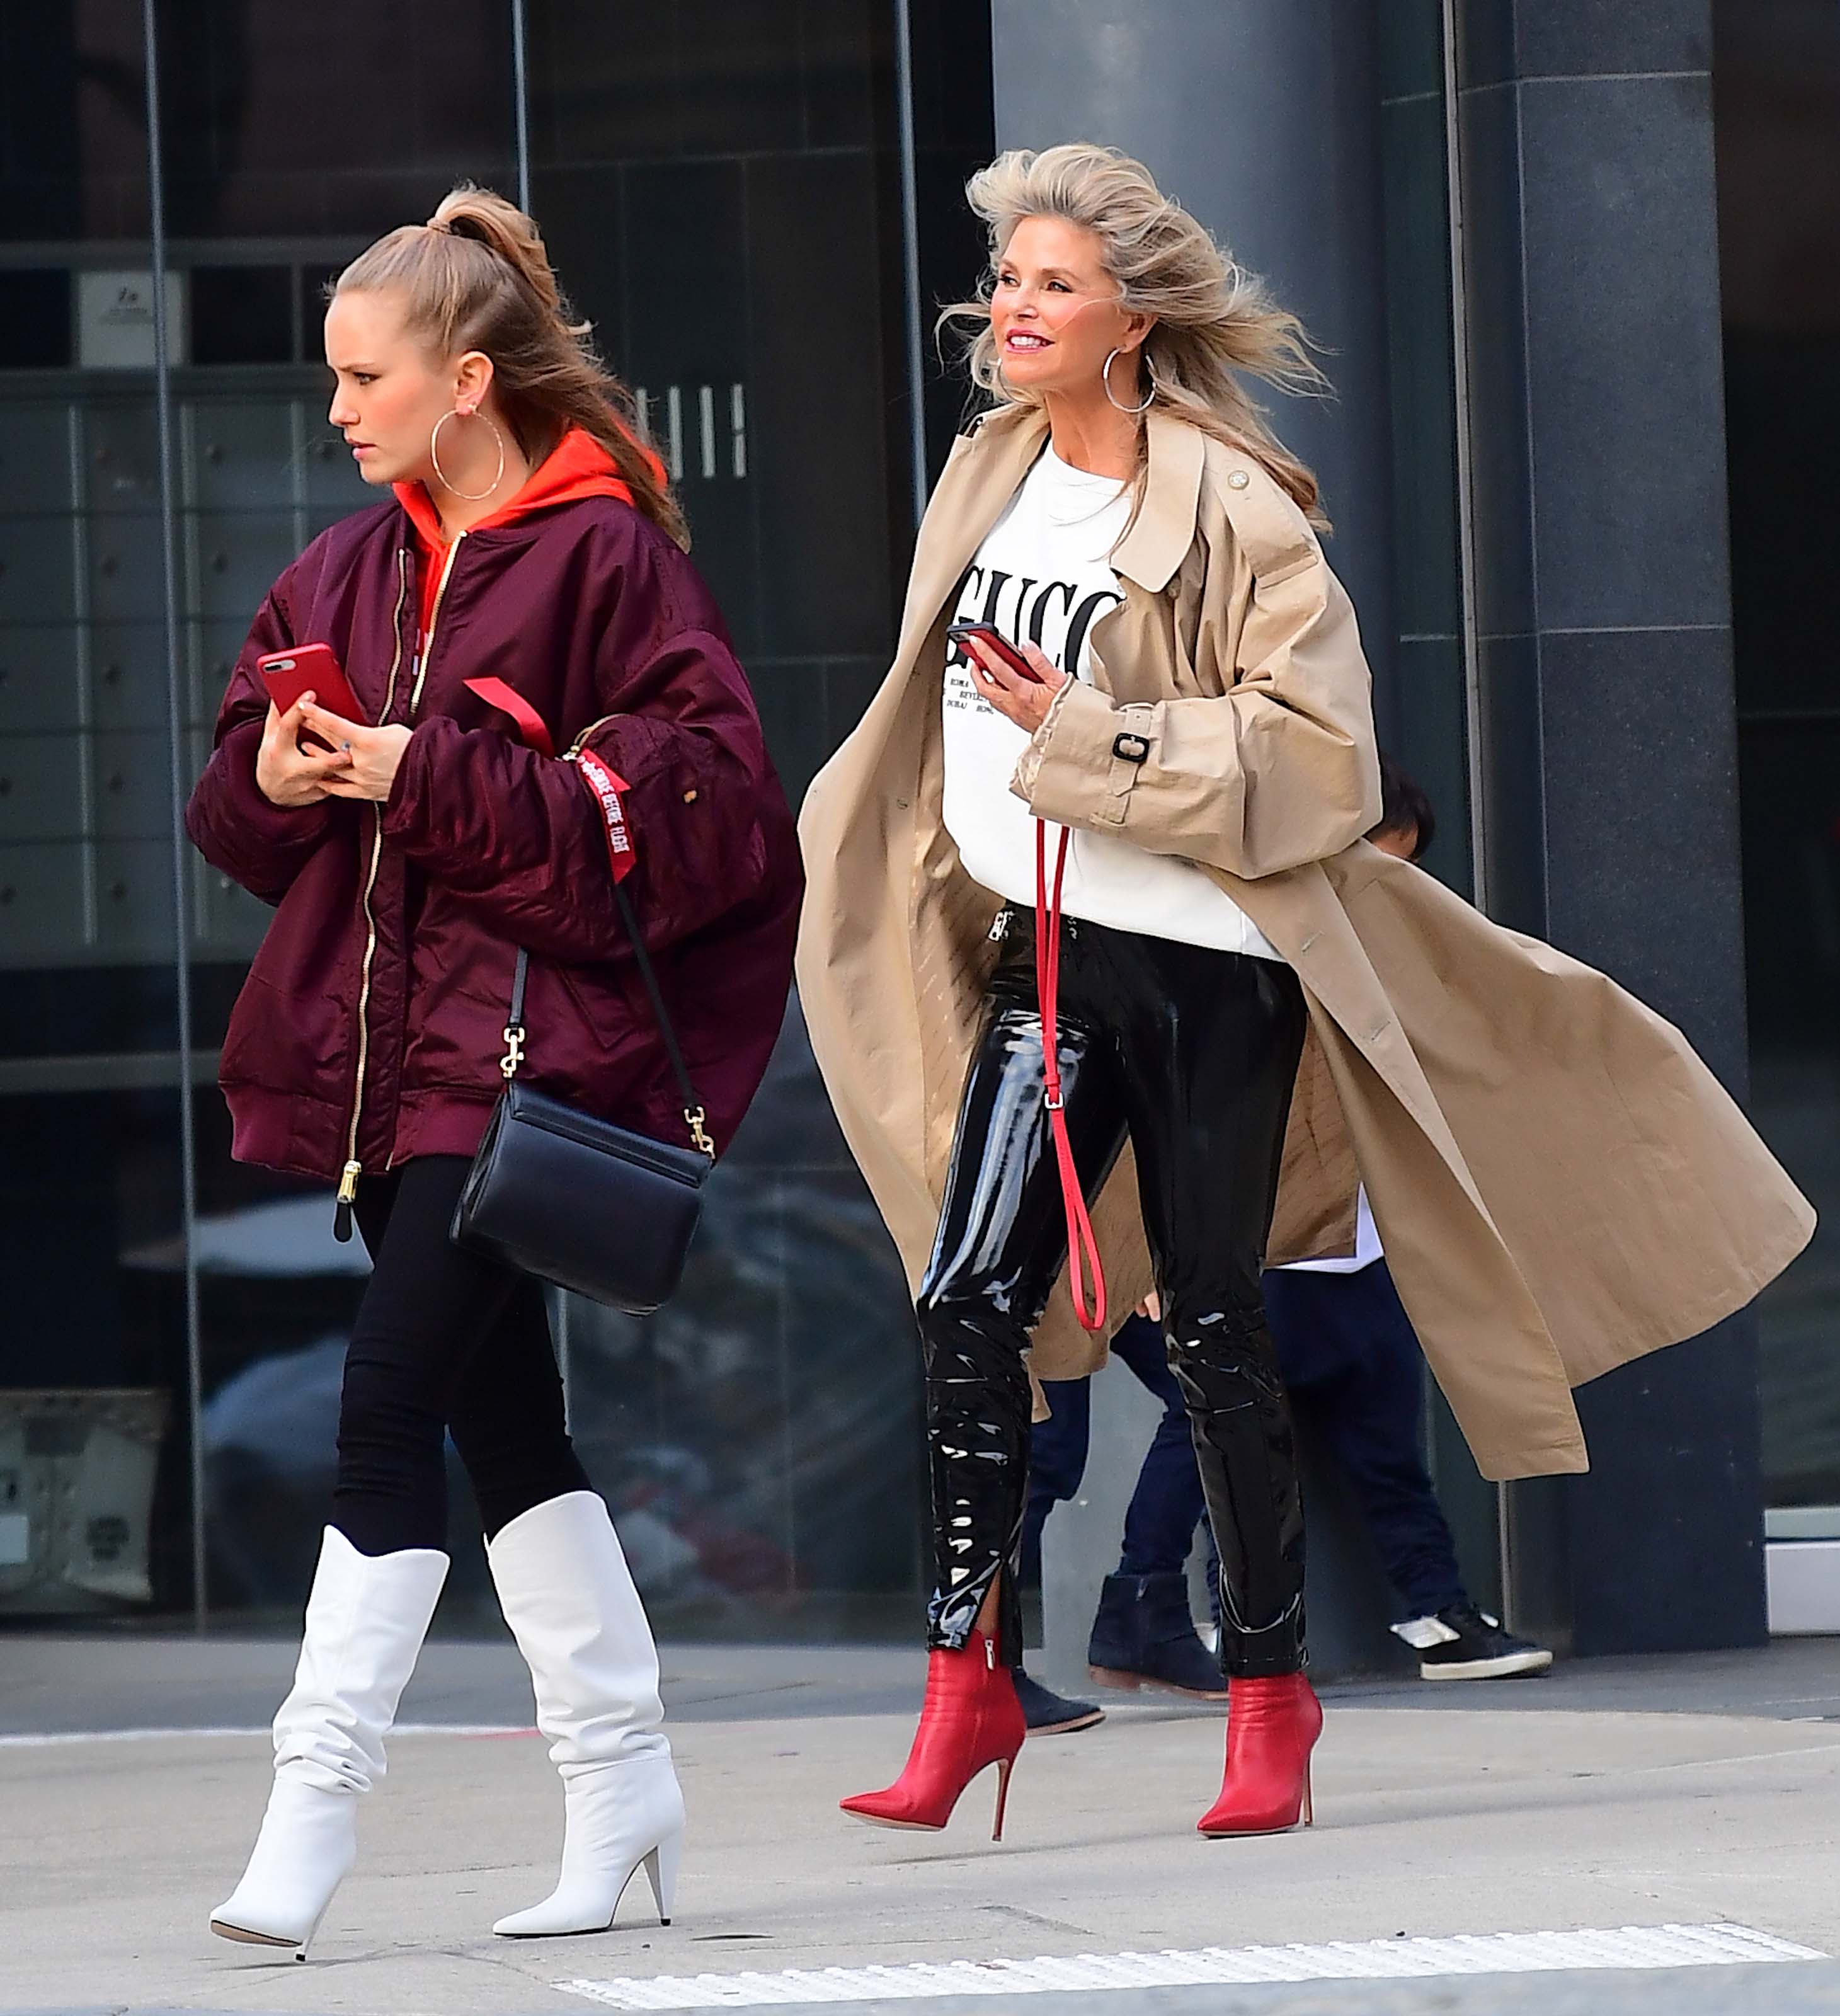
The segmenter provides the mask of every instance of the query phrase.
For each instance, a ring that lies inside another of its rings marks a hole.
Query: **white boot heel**
[[[544,1903],[499,1921],[494,1931],[506,1937],[553,1936],[606,1930],[612,1924],[621,1895],[641,1866],[646,1867],[662,1921],[671,1913],[685,1812],[662,1723],[657,1655],[648,1622],[603,1501],[589,1491],[550,1499],[509,1522],[488,1543],[488,1561],[506,1618],[531,1672],[538,1720],[564,1783],[565,1824],[560,1880]]]
[[[275,1780],[255,1848],[234,1893],[211,1916],[210,1931],[237,1942],[295,1949],[302,1960],[337,1888],[355,1861],[357,1800],[385,1773],[384,1741],[425,1636],[449,1564],[438,1550],[412,1549],[375,1557],[361,1554],[337,1528],[327,1528],[310,1598],[294,1685],[275,1719]]]
[[[290,1780],[276,1780],[250,1863],[232,1895],[212,1913],[209,1929],[221,1938],[245,1943],[297,1948],[302,1960],[335,1891],[355,1860],[356,1795],[329,1792]]]
[[[682,1840],[680,1833],[652,1851],[645,1859],[644,1866],[657,1907],[661,1926],[671,1924]]]
[[[560,1879],[554,1892],[543,1903],[497,1921],[494,1932],[506,1937],[544,1937],[607,1931],[613,1925],[621,1897],[643,1866],[646,1872],[662,1922],[668,1922],[675,1885],[684,1820],[683,1802],[668,1751],[571,1777],[565,1793],[565,1834]]]

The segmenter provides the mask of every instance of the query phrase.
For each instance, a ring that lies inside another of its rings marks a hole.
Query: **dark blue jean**
[[[1160,1326],[1134,1315],[1112,1338],[1111,1350],[1164,1406],[1164,1413],[1143,1462],[1127,1513],[1118,1573],[1139,1575],[1183,1569],[1204,1511],[1202,1490],[1187,1413],[1167,1358],[1167,1346]],[[1022,1572],[1024,1581],[1039,1579],[1041,1529],[1053,1505],[1077,1493],[1086,1464],[1089,1438],[1090,1384],[1085,1380],[1042,1383],[1053,1416],[1031,1429],[1028,1486],[1021,1537]]]
[[[1423,1454],[1424,1366],[1420,1347],[1384,1260],[1350,1274],[1270,1269],[1262,1277],[1267,1316],[1293,1413],[1326,1446],[1348,1475],[1396,1595],[1401,1618],[1431,1615],[1466,1599],[1449,1527],[1438,1503]],[[1202,1514],[1201,1488],[1186,1420],[1158,1327],[1134,1316],[1113,1338],[1112,1351],[1165,1406],[1165,1414],[1146,1455],[1128,1512],[1120,1572],[1140,1575],[1183,1568]],[[1022,1538],[1024,1579],[1039,1576],[1040,1532],[1053,1504],[1076,1494],[1086,1464],[1089,1429],[1089,1383],[1078,1381],[1043,1383],[1053,1416],[1032,1431],[1029,1488]]]
[[[1262,1278],[1267,1317],[1294,1417],[1324,1443],[1348,1476],[1399,1600],[1402,1618],[1427,1615],[1466,1600],[1450,1532],[1437,1501],[1424,1456],[1424,1366],[1421,1348],[1384,1259],[1348,1274],[1271,1269]]]

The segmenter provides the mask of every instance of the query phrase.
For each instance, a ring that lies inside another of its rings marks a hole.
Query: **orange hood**
[[[572,427],[509,502],[475,524],[470,531],[506,525],[533,511],[598,495],[612,496],[630,503],[633,498],[609,451],[585,430]],[[425,487],[419,481],[391,486],[427,549],[436,556],[444,553],[449,542]]]

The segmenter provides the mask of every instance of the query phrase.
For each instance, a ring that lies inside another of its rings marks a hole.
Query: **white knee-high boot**
[[[546,1902],[499,1921],[494,1931],[506,1936],[545,1936],[606,1930],[612,1924],[621,1894],[642,1863],[646,1869],[662,1922],[669,1922],[684,1816],[683,1803],[662,1725],[656,1650],[648,1622],[603,1501],[593,1492],[575,1492],[549,1501],[513,1519],[488,1545],[488,1563],[505,1616],[531,1672],[538,1719],[564,1784],[565,1833],[559,1885]]]
[[[439,1550],[406,1550],[376,1557],[360,1553],[339,1530],[327,1527],[308,1604],[294,1685],[275,1718],[275,1781],[251,1858],[233,1894],[211,1915],[211,1931],[234,1941],[307,1949],[333,1895],[355,1859],[356,1798],[385,1775],[384,1741],[427,1629],[450,1564]]]

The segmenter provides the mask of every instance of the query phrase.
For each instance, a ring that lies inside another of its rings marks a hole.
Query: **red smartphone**
[[[967,639],[974,638],[987,647],[1017,675],[1033,683],[1042,683],[1039,675],[1017,648],[1002,636],[992,626],[970,622],[949,626],[945,632],[946,638],[963,647]]]
[[[353,722],[363,722],[365,718],[333,650],[325,643],[310,643],[290,650],[262,654],[257,661],[257,668],[278,712],[285,714],[304,693],[311,690],[320,706]],[[322,747],[328,747],[315,735],[307,739]]]

